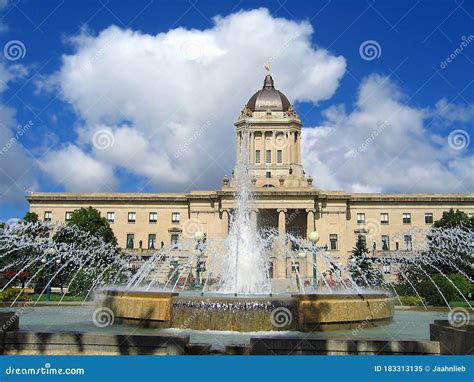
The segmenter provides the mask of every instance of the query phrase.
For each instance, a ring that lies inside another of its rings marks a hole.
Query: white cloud
[[[15,109],[0,103],[0,203],[13,203],[17,204],[25,201],[25,191],[34,189],[38,186],[34,175],[35,165],[34,161],[24,147],[23,142],[27,134],[32,134],[34,127],[31,121],[17,121]],[[8,87],[11,82],[23,77],[27,72],[26,68],[18,64],[6,66],[5,62],[0,62],[0,93],[3,93]]]
[[[67,191],[86,192],[96,192],[113,190],[116,186],[117,181],[111,167],[96,160],[87,155],[79,148],[73,145],[69,145],[57,152],[46,154],[41,161],[40,167],[54,182],[64,185]]]
[[[361,84],[355,107],[351,113],[346,113],[344,107],[340,106],[333,107],[326,111],[326,120],[321,128],[304,128],[302,137],[304,163],[306,172],[314,176],[316,186],[321,189],[338,189],[356,192],[471,192],[474,188],[474,175],[472,171],[474,158],[468,149],[457,150],[450,146],[447,137],[436,136],[431,134],[426,124],[431,114],[428,110],[411,107],[398,87],[387,77],[372,75]],[[457,104],[450,107],[457,108]]]
[[[78,130],[78,145],[84,154],[105,165],[146,177],[158,190],[217,187],[225,173],[229,174],[234,165],[235,129],[233,125],[243,105],[263,83],[263,63],[271,62],[276,86],[291,97],[293,102],[302,100],[316,102],[330,98],[336,90],[346,67],[344,58],[335,56],[323,49],[313,47],[311,41],[313,31],[310,24],[272,17],[265,8],[214,18],[214,26],[205,30],[188,30],[180,27],[155,36],[111,26],[94,37],[84,33],[72,39],[75,47],[74,55],[64,55],[61,69],[51,78],[50,85],[59,90],[63,99],[71,104],[83,122],[83,127]],[[91,145],[94,134],[98,129],[105,129],[113,135],[114,144],[107,149],[97,149]],[[62,150],[50,154],[51,163],[62,155]]]

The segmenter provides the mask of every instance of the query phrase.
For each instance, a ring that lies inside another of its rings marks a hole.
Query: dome
[[[265,78],[263,88],[255,93],[249,100],[247,103],[247,107],[253,112],[256,111],[265,111],[269,110],[274,111],[280,111],[287,112],[290,106],[290,102],[284,94],[279,91],[275,89],[273,80],[270,74],[267,74]]]

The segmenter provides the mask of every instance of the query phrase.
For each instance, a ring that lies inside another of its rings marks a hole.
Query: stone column
[[[226,236],[228,235],[229,223],[229,211],[227,210],[222,210],[221,213],[221,217],[222,231],[225,237]]]
[[[254,134],[253,132],[249,132],[249,145],[248,150],[249,160],[249,164],[252,165],[254,164]]]
[[[315,231],[315,210],[313,209],[306,209],[307,215],[307,235],[312,232]]]
[[[283,237],[286,233],[286,215],[287,209],[277,209],[278,215],[278,228],[280,236],[282,236]]]
[[[257,214],[258,210],[256,209],[251,209],[250,212],[250,222],[252,229],[256,229],[257,225]]]

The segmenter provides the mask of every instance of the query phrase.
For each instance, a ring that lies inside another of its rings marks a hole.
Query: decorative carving
[[[252,117],[253,113],[252,111],[247,104],[246,104],[242,110],[241,111],[239,118],[240,119],[248,117]]]
[[[307,179],[308,186],[312,186],[313,182],[313,179],[310,175]]]
[[[292,105],[290,105],[287,111],[284,113],[284,117],[289,118],[295,118],[299,119],[299,117]]]
[[[285,178],[282,176],[280,176],[279,179],[280,186],[283,186],[285,181]]]
[[[223,179],[223,184],[225,187],[229,185],[229,179],[226,174]]]

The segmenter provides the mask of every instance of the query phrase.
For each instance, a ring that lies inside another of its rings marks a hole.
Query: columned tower
[[[248,134],[249,171],[254,187],[312,187],[312,178],[306,179],[301,162],[301,130],[302,122],[292,106],[286,96],[275,88],[272,76],[267,72],[262,89],[258,91],[252,96],[244,107],[235,125],[237,129],[237,156],[239,155],[244,133]]]

